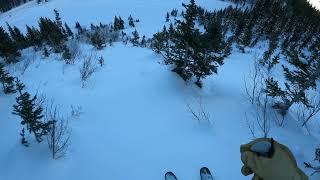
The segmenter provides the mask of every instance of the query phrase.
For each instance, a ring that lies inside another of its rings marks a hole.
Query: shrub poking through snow
[[[304,162],[305,167],[313,170],[313,173],[310,175],[313,175],[317,173],[320,173],[320,165],[316,166],[315,166],[310,163]],[[314,161],[316,161],[319,165],[320,163],[320,148],[317,148],[315,151],[315,157]]]
[[[82,87],[84,87],[87,81],[97,69],[97,59],[96,55],[91,54],[89,55],[84,55],[82,59],[83,59],[83,61],[80,68],[80,78],[82,82]]]
[[[212,125],[212,117],[211,117],[209,112],[206,108],[205,105],[200,97],[198,98],[197,98],[194,106],[188,103],[187,106],[188,111],[193,118],[194,119],[200,124],[205,125]]]
[[[50,122],[50,129],[48,132],[47,138],[48,146],[51,152],[52,156],[53,159],[57,159],[61,158],[65,156],[68,150],[70,143],[70,129],[68,125],[68,120],[61,116],[59,110],[58,106],[57,106],[52,103],[51,103],[49,107],[46,108],[46,112],[45,116],[46,122]]]

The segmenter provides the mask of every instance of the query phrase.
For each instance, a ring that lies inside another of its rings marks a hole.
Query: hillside
[[[44,58],[42,52],[28,48],[21,51],[21,61],[16,64],[10,64],[5,68],[24,83],[29,93],[53,102],[58,105],[62,116],[68,120],[70,129],[70,147],[65,157],[56,160],[52,158],[45,142],[39,144],[28,135],[30,147],[21,146],[19,133],[21,130],[20,117],[11,114],[18,94],[6,95],[0,92],[0,135],[1,139],[0,150],[0,180],[44,179],[51,180],[66,180],[70,179],[85,180],[89,179],[103,180],[162,180],[166,171],[172,171],[182,180],[199,179],[199,169],[206,165],[212,172],[216,180],[245,180],[250,178],[241,175],[240,145],[248,142],[253,138],[247,123],[256,121],[254,107],[246,97],[245,85],[254,65],[254,58],[263,56],[264,51],[269,47],[263,42],[243,53],[234,47],[231,55],[224,59],[224,64],[219,69],[218,74],[210,75],[203,80],[203,88],[199,88],[192,82],[182,80],[163,63],[163,57],[149,48],[135,47],[130,43],[115,42],[100,50],[96,50],[91,44],[79,43],[79,55],[74,64],[66,64],[60,54],[51,53],[49,57]],[[53,9],[58,9],[63,23],[68,23],[73,31],[76,31],[75,23],[80,22],[82,26],[90,27],[91,23],[96,24],[102,23],[107,24],[113,22],[115,16],[122,16],[126,22],[129,15],[140,20],[134,29],[126,25],[124,30],[128,35],[136,29],[140,34],[150,38],[164,27],[166,13],[174,9],[183,10],[181,3],[189,1],[137,0],[90,0],[52,0],[47,3],[30,2],[0,15],[0,26],[7,28],[7,24],[18,27],[22,32],[26,32],[26,25],[37,27],[40,16],[54,19]],[[297,159],[298,166],[309,176],[312,171],[305,168],[303,162],[313,162],[315,149],[320,145],[319,122],[315,121],[310,123],[308,132],[297,119],[294,111],[290,111],[282,128],[273,120],[270,125],[270,136],[289,147]],[[103,57],[105,61],[85,83],[81,82],[79,70],[85,57],[91,56]],[[220,9],[236,5],[230,2],[217,0],[198,0],[197,4],[211,10]],[[199,122],[190,112],[190,108],[196,111],[203,109],[209,117],[209,121]],[[281,67],[276,67],[275,76],[283,80]],[[311,180],[320,179],[320,174],[310,176]],[[256,136],[262,136],[261,132],[256,128]],[[24,73],[25,61],[30,63]]]

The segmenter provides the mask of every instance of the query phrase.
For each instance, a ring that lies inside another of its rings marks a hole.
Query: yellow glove
[[[259,138],[245,145],[241,145],[240,149],[241,155],[241,159],[244,164],[241,170],[243,175],[247,176],[254,173],[253,180],[308,180],[308,178],[298,167],[295,159],[293,155],[289,149],[285,146],[277,142],[272,139],[264,138]],[[258,144],[267,144],[271,145],[269,153],[262,154],[255,151]]]

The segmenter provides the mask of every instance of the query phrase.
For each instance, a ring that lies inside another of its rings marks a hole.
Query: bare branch
[[[211,119],[210,114],[206,109],[200,98],[197,101],[197,109],[196,109],[193,107],[188,103],[187,102],[187,107],[188,111],[193,117],[194,119],[198,121],[198,123],[206,123],[211,124]]]
[[[97,68],[97,64],[98,58],[96,54],[94,56],[92,53],[89,55],[85,55],[82,57],[83,61],[81,66],[80,69],[80,77],[82,81],[82,87],[84,87],[86,82],[93,73],[96,72]]]
[[[47,140],[49,149],[51,150],[53,160],[54,159],[58,159],[65,156],[68,150],[70,143],[70,129],[68,125],[68,120],[64,119],[60,114],[59,110],[59,106],[55,105],[54,104],[52,100],[50,104],[46,109],[46,111],[45,118],[47,122],[52,122],[51,125],[50,130],[47,136]]]
[[[299,104],[298,111],[298,119],[302,122],[302,126],[304,127],[308,124],[307,123],[314,119],[314,118],[318,113],[319,115],[320,109],[320,95],[318,92],[314,91],[310,92],[309,91],[308,97],[310,105],[307,108],[307,106],[303,104]]]

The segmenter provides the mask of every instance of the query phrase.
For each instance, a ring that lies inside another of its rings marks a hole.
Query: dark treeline
[[[217,20],[222,22],[223,28],[225,30],[230,30],[234,35],[236,42],[244,46],[254,46],[258,42],[262,40],[269,40],[281,46],[282,50],[294,50],[301,51],[302,49],[315,48],[314,46],[319,42],[320,36],[320,12],[314,8],[305,0],[258,0],[254,1],[250,0],[231,0],[241,4],[245,4],[245,10],[243,7],[231,7],[221,10],[213,12],[204,12],[202,17],[200,17],[201,22],[206,25],[212,21]]]
[[[25,3],[31,0],[0,0],[0,12],[4,12],[9,10],[20,5]]]
[[[5,12],[13,8],[26,3],[34,0],[0,0],[0,12]],[[37,0],[37,3],[46,2],[49,0]]]

